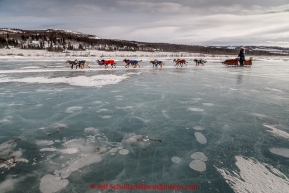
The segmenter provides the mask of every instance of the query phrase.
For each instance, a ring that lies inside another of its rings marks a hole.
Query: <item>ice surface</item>
[[[162,113],[165,118],[169,119],[171,118],[167,115],[167,111],[166,110],[162,110]]]
[[[5,180],[0,183],[0,192],[8,192],[13,191],[15,184],[16,184],[21,181],[22,181],[26,178],[25,176],[21,177],[19,177],[15,175],[13,176],[8,176]]]
[[[52,58],[45,61],[25,58],[3,59],[0,63],[1,67],[0,72],[0,169],[1,175],[0,192],[56,192],[90,192],[89,184],[115,183],[120,184],[169,184],[174,181],[178,184],[189,184],[193,183],[201,185],[198,193],[213,192],[270,192],[271,188],[277,192],[283,192],[278,187],[284,185],[286,190],[289,173],[287,161],[289,153],[287,147],[289,137],[288,130],[289,95],[288,64],[283,61],[255,61],[251,68],[230,68],[218,63],[218,59],[211,60],[203,67],[195,67],[192,57],[188,58],[188,67],[174,69],[172,60],[175,56],[170,57],[163,68],[153,69],[148,59],[143,61],[140,68],[126,68],[120,59],[116,69],[101,69],[95,64],[95,59],[91,60],[91,68],[82,70],[71,69],[63,63],[68,58],[56,60]],[[115,53],[110,52],[112,59]]]

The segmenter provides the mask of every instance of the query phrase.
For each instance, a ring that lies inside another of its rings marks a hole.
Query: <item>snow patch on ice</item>
[[[114,148],[110,149],[109,153],[110,152],[114,153],[118,151],[118,148]]]
[[[119,152],[119,154],[124,155],[128,154],[130,152],[126,149],[121,149]]]
[[[87,127],[89,128],[85,128],[84,131],[84,132],[93,131],[94,129],[94,127]]]
[[[95,112],[99,113],[102,112],[107,112],[109,110],[107,109],[101,109]]]
[[[36,140],[36,144],[40,146],[48,145],[52,145],[55,143],[53,141],[43,140]]]
[[[69,113],[74,113],[74,111],[77,111],[82,109],[82,107],[80,106],[75,106],[67,108],[66,112]]]
[[[201,160],[193,160],[189,165],[192,170],[193,168],[193,170],[201,172],[206,170],[206,166],[205,162],[204,162]]]
[[[98,163],[98,162],[102,161],[102,157],[97,153],[93,153],[95,154],[90,154],[83,157],[77,160],[70,165],[66,168],[65,168],[60,171],[61,172],[61,176],[62,178],[66,178],[70,176],[70,174],[86,166],[90,165],[94,163]]]
[[[241,156],[236,156],[236,165],[240,171],[229,171],[228,169],[220,168],[216,168],[226,180],[226,181],[232,188],[235,192],[242,193],[270,192],[287,193],[289,188],[289,179],[281,172],[270,165],[269,164],[261,163],[256,160],[252,158],[245,158]]]
[[[41,178],[39,188],[42,193],[52,193],[57,192],[62,189],[66,187],[68,185],[69,181],[66,179],[62,179],[62,181],[59,177],[48,174]]]
[[[109,119],[113,117],[109,115],[105,115],[103,116],[99,116],[102,117],[104,119]]]
[[[206,144],[207,143],[207,139],[206,138],[203,134],[199,132],[195,132],[194,134],[196,138],[197,141],[202,144]]]
[[[188,108],[188,110],[196,112],[203,112],[204,110],[205,109],[195,108]]]
[[[123,110],[132,109],[133,107],[134,106],[129,106],[121,107],[115,106],[116,109]]]
[[[62,153],[69,154],[73,154],[78,152],[78,149],[76,148],[60,149],[52,148],[44,148],[40,149],[40,152],[46,151],[53,152],[57,151]]]
[[[285,148],[270,148],[269,151],[274,154],[288,158],[289,158],[289,149]]]
[[[171,158],[171,161],[174,163],[180,163],[181,162],[181,158],[180,158],[176,156],[175,156]]]
[[[196,160],[207,161],[207,157],[203,154],[205,153],[200,152],[196,152],[192,154],[191,157],[192,158]]]
[[[191,98],[193,99],[191,100],[198,101],[203,100],[200,98]]]
[[[205,106],[213,106],[215,104],[209,103],[201,103]]]
[[[0,82],[12,82],[33,83],[44,83],[44,84],[48,83],[52,84],[61,83],[69,84],[73,86],[95,87],[101,87],[105,85],[112,84],[116,84],[123,80],[127,78],[127,76],[123,75],[124,76],[108,75],[96,75],[89,77],[85,76],[69,77],[70,78],[62,77],[53,78],[41,77],[28,77],[20,79],[16,79],[3,77],[0,77]]]
[[[275,125],[269,125],[263,124],[263,126],[264,126],[271,129],[272,130],[267,132],[269,132],[276,136],[285,138],[289,139],[289,133],[286,132],[278,129],[273,126]]]
[[[193,129],[198,130],[204,130],[204,128],[200,126],[194,126]]]

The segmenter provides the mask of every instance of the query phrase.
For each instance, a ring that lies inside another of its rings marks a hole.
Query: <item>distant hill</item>
[[[188,45],[164,43],[158,43],[144,42],[110,39],[103,39],[97,36],[69,30],[55,29],[31,30],[27,30],[7,28],[0,28],[0,48],[7,48],[36,49],[46,49],[49,51],[60,52],[64,52],[67,50],[95,50],[118,51],[145,51],[152,52],[156,51],[175,52],[183,52],[209,54],[236,55],[241,46],[210,46]],[[289,48],[261,46],[246,46],[246,53],[252,55],[289,55]]]

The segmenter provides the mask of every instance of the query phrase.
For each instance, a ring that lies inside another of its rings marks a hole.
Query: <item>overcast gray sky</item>
[[[289,0],[245,0],[241,1],[231,0],[0,0],[0,28],[6,27],[10,28],[31,29],[44,29],[48,28],[57,29],[69,29],[85,33],[96,35],[101,38],[131,40],[151,42],[160,42],[184,44],[197,45],[259,45],[289,47]]]

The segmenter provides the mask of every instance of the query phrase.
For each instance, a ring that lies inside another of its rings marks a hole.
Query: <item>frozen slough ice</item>
[[[240,172],[236,171],[229,171],[228,169],[220,168],[216,168],[226,180],[226,181],[236,193],[253,193],[260,192],[265,193],[270,192],[287,193],[289,188],[289,179],[281,172],[270,165],[269,164],[261,163],[256,160],[252,158],[245,158],[241,156],[236,156],[236,166],[239,168]]]
[[[135,118],[145,123],[151,122],[149,121],[151,120],[147,120],[137,116],[134,116],[134,118]]]
[[[14,189],[14,185],[19,182],[24,180],[27,176],[23,176],[18,178],[15,178],[18,176],[14,175],[13,174],[13,178],[12,176],[8,176],[5,180],[0,183],[0,192],[9,192],[13,190]]]
[[[269,151],[274,154],[288,158],[289,158],[289,149],[285,148],[270,148]]]
[[[11,116],[6,116],[6,117],[0,120],[0,123],[8,123],[12,121],[8,120],[12,118]]]
[[[132,134],[130,134],[123,139],[122,142],[109,142],[107,137],[104,134],[96,132],[93,127],[89,127],[84,129],[84,134],[91,133],[95,133],[91,136],[88,136],[86,140],[81,138],[78,139],[64,140],[63,146],[68,147],[71,149],[78,149],[78,152],[70,155],[70,158],[63,157],[58,160],[61,164],[61,168],[57,171],[53,166],[55,176],[53,176],[56,180],[66,179],[74,172],[79,170],[89,165],[101,162],[104,157],[108,154],[113,155],[117,152],[122,155],[126,155],[135,148],[134,144],[139,144],[144,143],[144,146],[149,145],[149,141],[156,141],[160,139],[156,139],[144,138],[143,136]],[[41,150],[47,150],[57,154],[67,153],[62,150],[58,150],[54,148],[47,148]],[[95,141],[91,141],[92,136],[97,139]],[[57,158],[52,161],[57,161],[58,156],[54,156]],[[49,176],[48,180],[52,180],[51,176]],[[51,162],[47,163],[51,165]]]
[[[197,141],[202,144],[206,144],[207,143],[207,139],[206,138],[203,134],[199,132],[195,132],[194,134],[196,138]]]
[[[196,160],[207,161],[207,158],[204,153],[200,152],[196,152],[192,154],[191,157],[192,158]]]
[[[167,115],[167,111],[166,110],[162,110],[162,113],[165,118],[169,119],[171,118]]]
[[[201,172],[206,170],[206,166],[205,162],[204,162],[201,160],[193,160],[189,165],[192,170],[193,168],[193,170]]]

